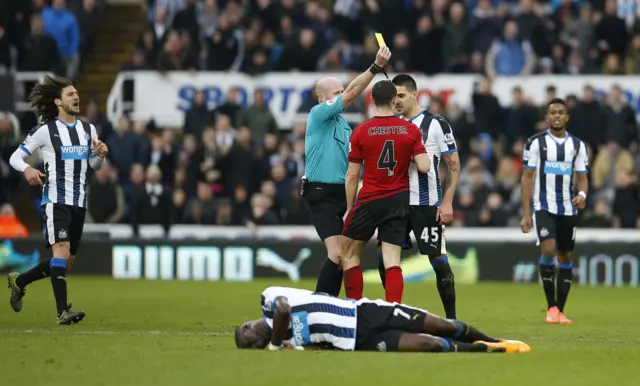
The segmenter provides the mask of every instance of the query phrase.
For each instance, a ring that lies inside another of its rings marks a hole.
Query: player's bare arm
[[[442,202],[437,211],[437,220],[442,224],[450,224],[453,219],[453,206],[452,206],[454,197],[460,178],[460,162],[458,151],[443,156],[448,168],[449,175],[448,182],[449,180],[449,185],[445,192]]]
[[[345,108],[361,94],[371,82],[377,73],[381,72],[384,67],[388,62],[391,56],[391,53],[388,47],[384,46],[379,48],[374,63],[374,65],[361,74],[352,81],[345,90],[342,99],[343,108]]]
[[[588,180],[588,175],[585,173],[577,173],[576,175],[577,185],[576,183],[579,193],[571,200],[578,210],[583,210],[586,205],[586,193],[587,195],[589,185]]]
[[[269,347],[271,349],[279,349],[286,338],[286,335],[290,321],[291,313],[291,307],[286,298],[280,297],[274,303],[274,308],[275,308],[273,320],[273,330]]]
[[[347,210],[344,217],[349,213],[355,204],[356,197],[358,188],[359,179],[361,171],[361,164],[357,163],[349,162],[349,166],[347,172],[345,180],[345,185],[347,204]]]
[[[425,174],[429,172],[431,166],[431,162],[429,156],[425,153],[421,154],[419,154],[414,157],[414,161],[416,165],[418,170],[422,173],[426,173]]]
[[[523,233],[530,233],[532,226],[532,215],[530,206],[532,197],[533,185],[535,174],[535,169],[529,168],[525,168],[523,172],[522,179],[521,193],[522,211],[521,229]]]

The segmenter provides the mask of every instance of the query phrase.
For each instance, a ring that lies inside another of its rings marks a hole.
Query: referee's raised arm
[[[392,54],[387,47],[380,47],[374,63],[363,73],[357,77],[344,89],[341,82],[334,78],[323,78],[315,85],[319,104],[312,108],[308,117],[305,138],[305,150],[306,156],[305,175],[301,182],[301,193],[310,212],[312,222],[318,234],[325,244],[328,257],[322,265],[316,287],[316,292],[323,292],[333,296],[338,296],[341,290],[342,276],[340,265],[340,237],[343,225],[343,217],[346,211],[346,196],[344,184],[348,163],[347,159],[351,128],[343,116],[344,109],[364,91],[373,79],[375,75],[382,72]]]

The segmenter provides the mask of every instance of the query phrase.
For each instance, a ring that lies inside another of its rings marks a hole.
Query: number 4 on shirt
[[[394,140],[386,140],[378,160],[378,169],[388,169],[388,176],[394,176],[394,170],[396,166],[397,162],[394,156]]]

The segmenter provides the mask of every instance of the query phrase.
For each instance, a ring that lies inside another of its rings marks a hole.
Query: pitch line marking
[[[147,331],[137,331],[133,330],[127,331],[103,331],[99,330],[95,331],[85,330],[79,330],[73,331],[61,329],[59,330],[50,330],[28,329],[21,330],[19,329],[6,329],[0,330],[0,334],[65,334],[88,335],[121,335],[144,336],[214,336],[230,336],[233,334],[229,332],[198,332],[176,331],[157,331],[153,330]]]

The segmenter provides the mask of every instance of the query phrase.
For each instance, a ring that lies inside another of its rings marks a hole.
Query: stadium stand
[[[86,118],[94,124],[110,149],[108,166],[95,175],[90,185],[89,214],[93,221],[105,223],[246,225],[309,224],[308,214],[297,192],[297,182],[304,171],[304,120],[297,119],[291,127],[283,127],[264,102],[264,95],[256,91],[249,106],[240,106],[238,90],[231,90],[219,105],[209,105],[203,93],[198,91],[181,127],[172,130],[148,119],[140,119],[131,109],[113,122],[105,117],[106,94],[118,71],[220,71],[258,76],[272,71],[349,73],[361,70],[373,60],[377,46],[370,31],[381,31],[392,46],[391,72],[487,75],[473,88],[470,109],[437,97],[429,98],[428,109],[450,120],[459,145],[463,167],[456,203],[455,225],[498,227],[517,226],[519,219],[519,182],[524,139],[545,128],[542,103],[534,104],[526,88],[514,87],[510,104],[496,98],[493,78],[532,74],[597,75],[640,75],[640,10],[616,0],[583,1],[421,0],[237,0],[148,0],[145,10],[86,0],[68,2],[78,34],[78,58],[82,64],[77,78]],[[588,85],[580,95],[560,95],[551,82],[545,96],[568,98],[572,115],[570,131],[590,145],[592,192],[584,223],[590,226],[640,228],[640,201],[638,182],[640,167],[638,112],[629,104],[634,97],[615,84],[603,93]],[[42,0],[15,2],[0,0],[0,69],[74,74],[74,50],[59,40],[61,32],[48,25],[49,12]],[[19,134],[9,120],[0,116],[0,202],[15,202],[17,189],[26,189],[6,161],[30,125],[23,125]],[[315,103],[312,95],[298,107],[302,117]],[[350,108],[350,113],[367,114],[364,99]],[[128,80],[124,86],[125,99],[131,99],[136,87]],[[126,28],[114,26],[113,19],[122,20]]]

